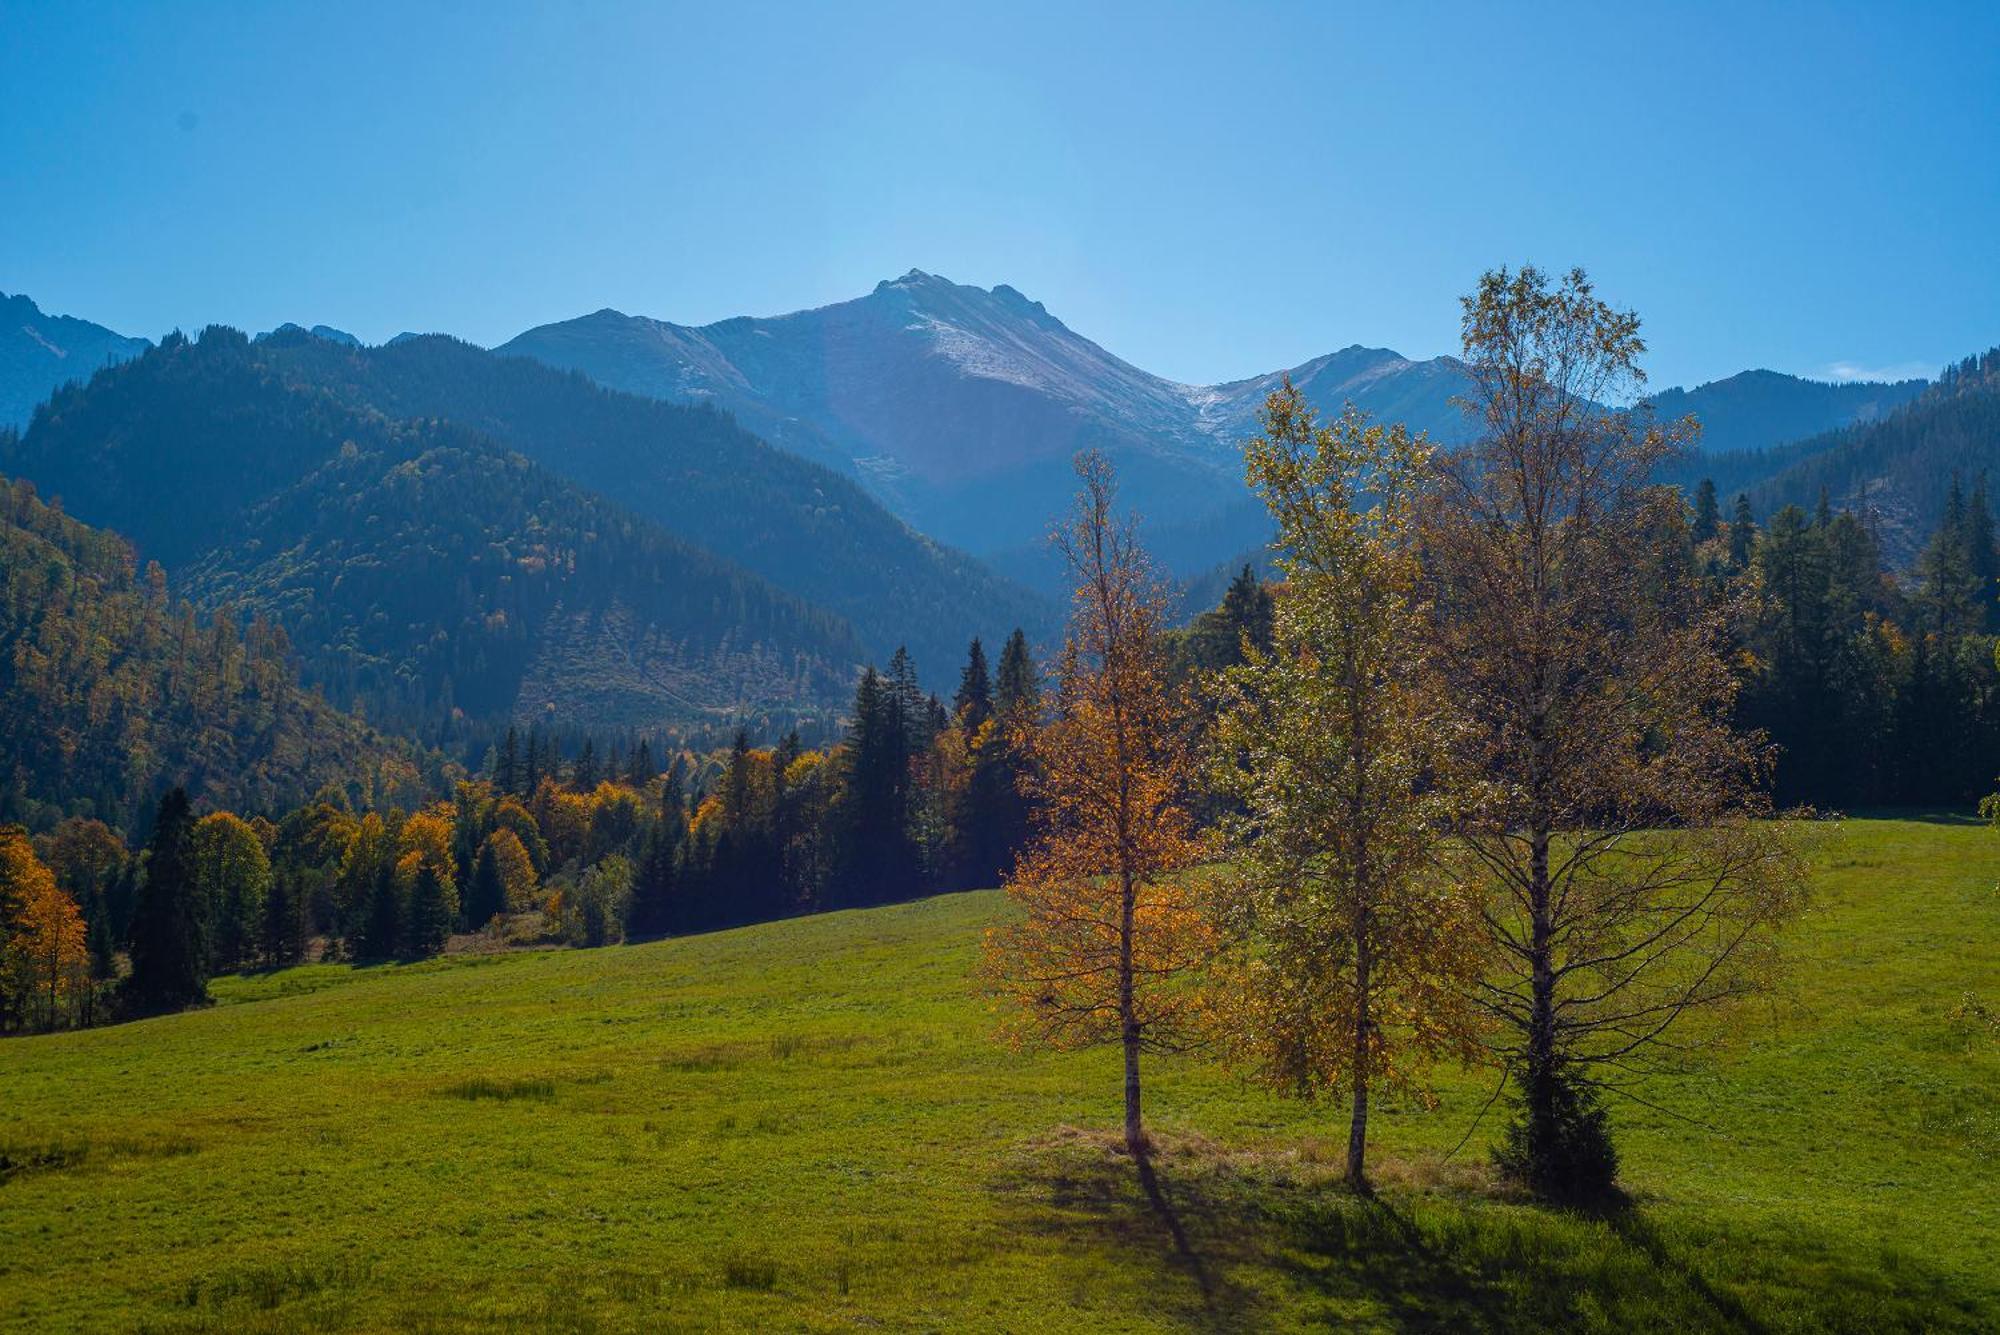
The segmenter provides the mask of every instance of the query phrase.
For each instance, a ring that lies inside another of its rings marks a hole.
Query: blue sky
[[[0,288],[138,335],[206,324],[332,323],[376,341],[408,327],[496,343],[529,326],[606,306],[691,323],[843,300],[914,266],[984,286],[1010,282],[1088,336],[1148,370],[1193,382],[1245,377],[1359,341],[1428,356],[1456,346],[1456,298],[1485,266],[1521,260],[1588,267],[1604,293],[1645,317],[1653,384],[1693,383],[1756,365],[1805,374],[1922,370],[2000,340],[2000,5],[1451,6],[933,5],[73,4],[0,0]]]

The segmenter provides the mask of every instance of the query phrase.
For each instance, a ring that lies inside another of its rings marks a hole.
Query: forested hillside
[[[202,801],[253,812],[276,810],[330,784],[365,802],[411,801],[436,782],[435,762],[383,738],[296,683],[283,631],[259,618],[242,625],[227,613],[202,618],[188,603],[170,598],[164,572],[153,562],[140,571],[130,545],[114,534],[84,526],[38,498],[32,485],[17,480],[0,488],[0,737],[0,819],[42,824],[62,814],[89,814],[128,828],[163,788],[179,783]]]
[[[882,661],[902,643],[923,663],[952,663],[975,633],[995,637],[1020,624],[1038,638],[1053,625],[1053,606],[963,554],[912,531],[849,478],[764,443],[722,412],[604,390],[584,377],[520,357],[502,357],[444,336],[425,336],[374,349],[353,349],[302,335],[276,334],[259,346],[260,353],[295,379],[325,388],[349,405],[401,417],[442,417],[480,431],[572,481],[610,496],[673,533],[752,569],[782,588],[850,620],[868,654]]]
[[[1650,396],[1649,401],[1660,419],[1673,420],[1692,413],[1703,423],[1699,449],[1712,453],[1762,449],[1881,419],[1923,392],[1925,381],[1827,383],[1760,369],[1748,371],[1689,389],[1674,387]]]
[[[386,430],[364,447],[351,444],[303,480],[250,510],[240,539],[190,564],[189,591],[207,604],[237,602],[269,610],[292,628],[310,678],[324,683],[333,699],[361,703],[383,723],[416,733],[458,710],[476,719],[527,717],[588,721],[593,728],[648,728],[713,718],[789,719],[843,698],[863,654],[847,624],[458,428],[429,421]]]
[[[1862,513],[1875,528],[1891,565],[1908,566],[1943,519],[1955,475],[1967,482],[2000,463],[2000,348],[1961,361],[1912,401],[1882,417],[1769,450],[1724,452],[1686,463],[1675,474],[1690,484],[1697,475],[1711,477],[1724,497],[1745,490],[1757,516],[1769,515],[1789,504],[1811,509],[1823,490],[1835,506]]]
[[[311,680],[378,721],[427,740],[452,741],[462,720],[474,744],[509,717],[532,715],[561,723],[571,710],[594,725],[681,726],[811,711],[843,700],[863,653],[845,622],[547,472],[464,427],[435,420],[401,422],[313,387],[234,330],[211,329],[197,343],[173,338],[146,356],[57,395],[11,452],[11,466],[63,498],[72,511],[130,534],[145,554],[159,556],[206,606],[238,601],[284,624]]]

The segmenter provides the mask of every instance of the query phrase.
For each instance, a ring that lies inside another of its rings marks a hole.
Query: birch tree
[[[1449,754],[1440,689],[1425,657],[1418,562],[1412,535],[1415,499],[1431,452],[1399,426],[1371,425],[1353,408],[1325,426],[1289,381],[1267,401],[1263,436],[1247,447],[1248,478],[1277,523],[1281,589],[1268,653],[1246,644],[1247,662],[1221,675],[1215,744],[1221,787],[1237,799],[1237,814],[1228,821],[1232,857],[1228,896],[1237,944],[1216,991],[1231,1050],[1265,1082],[1311,1098],[1345,1085],[1348,1095],[1346,1178],[1363,1191],[1370,1094],[1383,1081],[1402,1083],[1427,1060],[1472,1054],[1473,1009],[1466,1003],[1479,961],[1476,909],[1439,857],[1451,796],[1439,778]]]

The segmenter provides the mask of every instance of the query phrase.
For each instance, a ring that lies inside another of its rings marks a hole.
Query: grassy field
[[[1167,1328],[1938,1330],[2000,1328],[2000,1033],[1962,999],[2000,1009],[2000,834],[1966,824],[1853,821],[1824,849],[1815,912],[1790,935],[1797,970],[1782,997],[1734,1017],[1724,1045],[1646,1095],[1666,1110],[1615,1108],[1634,1208],[1611,1219],[1564,1215],[1504,1199],[1483,1166],[1497,1115],[1447,1160],[1493,1087],[1487,1072],[1444,1073],[1439,1110],[1391,1105],[1373,1125],[1384,1196],[1364,1203],[1335,1187],[1341,1139],[1331,1111],[1274,1100],[1191,1058],[1151,1064],[1148,1109],[1165,1147],[1150,1191],[1111,1142],[1118,1089],[1114,1054],[1018,1055],[996,1045],[966,972],[999,898],[973,893],[637,947],[471,958],[371,969],[317,966],[217,984],[217,1008],[113,1029],[0,1042],[0,1326],[28,1330],[1162,1329]]]

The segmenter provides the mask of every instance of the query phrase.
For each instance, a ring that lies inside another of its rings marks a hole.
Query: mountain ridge
[[[494,350],[581,372],[602,384],[661,399],[715,403],[766,438],[854,477],[914,526],[1047,588],[1052,574],[1038,543],[1069,489],[1068,458],[1079,448],[1103,449],[1119,466],[1127,498],[1164,534],[1163,560],[1182,574],[1204,569],[1255,542],[1256,515],[1230,502],[1240,479],[1239,442],[1254,432],[1265,397],[1288,378],[1327,416],[1350,401],[1376,419],[1401,421],[1449,446],[1473,434],[1456,400],[1467,386],[1463,365],[1450,355],[1421,360],[1358,343],[1259,376],[1195,386],[1153,375],[1105,350],[1007,283],[984,290],[914,269],[848,301],[768,317],[740,316],[694,327],[605,309],[525,331]],[[1779,443],[1887,413],[1919,392],[1925,383],[1835,384],[1757,371],[1650,396],[1663,415],[1701,414],[1708,423],[1712,449]]]
[[[139,354],[152,345],[149,340],[125,336],[80,317],[45,314],[34,300],[25,295],[0,293],[0,428],[27,426],[37,406],[61,385],[87,380],[98,368]]]

